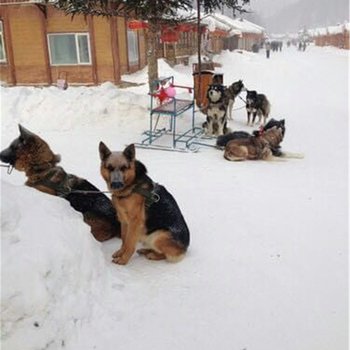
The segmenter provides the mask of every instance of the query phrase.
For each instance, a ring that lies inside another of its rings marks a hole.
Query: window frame
[[[3,19],[0,19],[0,40],[2,41],[3,57],[5,58],[1,59],[0,60],[0,64],[3,63],[7,63],[6,47],[5,45],[4,28],[4,23]]]
[[[50,64],[50,66],[81,66],[79,65],[87,66],[92,65],[91,49],[90,40],[90,36],[88,32],[66,32],[62,33],[47,33],[47,42],[49,54]],[[77,63],[53,63],[52,60],[52,56],[50,44],[50,36],[62,36],[64,35],[74,35],[75,43],[76,55],[77,59]],[[88,52],[89,58],[89,62],[81,62],[80,60],[79,43],[78,38],[79,36],[83,36],[87,37]]]
[[[128,28],[127,29],[127,34],[126,32],[127,42],[127,48],[128,66],[130,67],[134,67],[139,65],[140,63],[140,49],[139,44],[140,46],[139,40],[139,36],[137,31],[134,31]],[[136,50],[137,48],[137,61],[130,61],[130,52],[129,37],[128,33],[130,33],[128,32],[133,33],[134,37],[136,40],[135,45]]]

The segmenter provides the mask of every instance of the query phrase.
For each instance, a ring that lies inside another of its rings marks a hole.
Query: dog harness
[[[42,185],[47,187],[56,191],[58,196],[63,197],[67,195],[72,192],[72,187],[74,179],[76,179],[76,176],[67,173],[60,167],[56,167],[49,170],[43,178],[35,182],[30,183],[30,185]],[[56,176],[62,176],[63,178],[58,181],[51,180]]]
[[[152,183],[153,190],[147,189],[142,187],[142,183],[136,184],[137,185],[133,188],[132,193],[137,193],[144,197],[145,199],[145,207],[148,208],[153,204],[158,202],[160,200],[160,196],[156,193],[155,189],[157,186],[157,184],[153,182]]]

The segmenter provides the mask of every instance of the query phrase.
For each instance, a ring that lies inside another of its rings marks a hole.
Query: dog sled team
[[[51,150],[48,144],[36,134],[19,125],[19,136],[5,149],[0,154],[0,160],[9,167],[24,172],[27,178],[26,185],[51,195],[59,196],[67,200],[74,209],[82,213],[84,222],[88,225],[95,239],[102,242],[114,237],[121,237],[121,247],[112,255],[112,262],[121,265],[127,264],[135,252],[138,243],[142,242],[145,247],[136,251],[145,257],[150,260],[167,260],[173,262],[179,261],[184,257],[190,242],[190,234],[187,224],[175,199],[163,186],[153,181],[148,175],[145,165],[136,158],[135,146],[131,144],[122,151],[113,151],[101,141],[98,148],[100,159],[100,173],[106,183],[111,199],[87,180],[66,172],[59,164],[61,158]],[[206,120],[203,124],[203,129],[207,135],[216,137],[216,146],[220,149],[224,148],[224,158],[231,161],[252,160],[269,160],[284,157],[302,158],[301,155],[283,152],[280,145],[285,135],[285,121],[272,119],[267,122],[271,107],[266,95],[245,89],[243,82],[239,80],[228,87],[218,84],[209,85],[207,95],[209,103],[206,108]],[[261,128],[252,132],[238,131],[231,132],[228,126],[228,120],[232,120],[232,108],[236,98],[243,91],[247,92],[246,99],[247,125],[254,126],[257,121]]]

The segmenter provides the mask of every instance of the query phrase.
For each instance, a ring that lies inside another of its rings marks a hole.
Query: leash
[[[14,167],[12,165],[0,164],[1,167],[5,167],[9,169],[7,169],[7,174],[11,174]]]
[[[67,194],[74,193],[86,194],[90,194],[107,193],[112,193],[112,191],[92,191],[76,190],[72,190],[70,189],[72,188],[68,187],[70,190]]]
[[[246,108],[246,106],[241,106],[243,107],[239,107],[237,108],[231,110],[234,111]]]
[[[245,100],[239,95],[237,96],[246,104],[247,103],[246,100]]]
[[[58,196],[60,197],[64,197],[70,194],[97,194],[101,193],[105,194],[114,192],[110,191],[106,191],[78,190],[72,190],[71,186],[67,185],[66,182],[70,176],[68,174],[63,181],[59,183],[55,183],[46,178],[41,181],[37,182],[37,184],[41,184],[53,189],[59,193]],[[158,202],[160,199],[160,197],[154,190],[152,191],[145,189],[140,186],[136,186],[133,191],[134,192],[138,193],[144,197],[146,202],[146,207],[150,207],[154,203]],[[11,174],[14,167],[12,165],[0,164],[1,167],[9,168],[7,170],[7,174]]]

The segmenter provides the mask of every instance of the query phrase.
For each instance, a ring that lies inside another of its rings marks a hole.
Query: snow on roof
[[[260,34],[265,33],[265,28],[244,19],[234,19],[227,16],[219,13],[207,14],[201,13],[201,20],[202,24],[206,25],[211,32],[217,30],[217,29],[226,31],[231,35],[241,35],[243,31],[243,33],[255,33]],[[180,18],[189,18],[196,19],[197,15],[197,10],[186,11],[182,10],[178,10],[177,12]]]
[[[339,34],[344,32],[344,30],[349,31],[350,31],[350,24],[349,22],[345,22],[345,23],[332,26],[316,28],[308,30],[308,34],[312,36],[321,36],[329,34]]]
[[[216,30],[216,29],[223,30],[227,32],[229,32],[231,29],[232,28],[228,25],[222,22],[217,20],[214,16],[210,15],[204,15],[202,19],[201,20],[202,23],[207,25],[209,30],[210,31],[212,32]]]
[[[201,22],[202,24],[207,26],[209,31],[212,32],[216,30],[221,30],[232,33],[232,26],[219,20],[216,18],[211,14],[205,14],[201,12]],[[180,18],[189,18],[189,16],[192,20],[196,20],[197,16],[197,12],[196,10],[186,11],[182,10],[178,10],[177,12]],[[233,34],[241,35],[241,31],[237,31]]]
[[[244,19],[233,19],[225,15],[217,13],[211,15],[218,20],[230,26],[233,30],[238,30],[244,33],[256,33],[260,34],[265,32],[265,29],[262,27]]]
[[[338,34],[343,32],[344,30],[344,26],[342,25],[338,25],[334,26],[330,26],[327,28],[330,35],[331,34]]]

